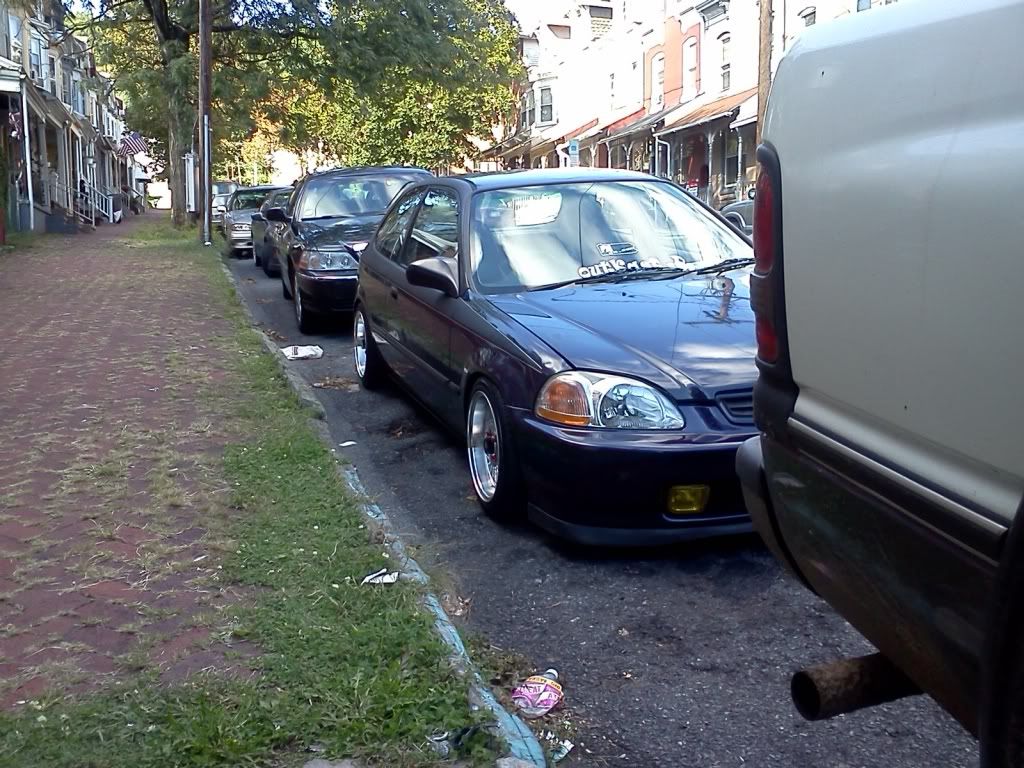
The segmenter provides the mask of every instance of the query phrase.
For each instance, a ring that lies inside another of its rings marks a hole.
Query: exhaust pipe
[[[867,656],[840,660],[802,670],[794,674],[791,683],[791,694],[795,707],[804,718],[810,721],[824,720],[838,715],[896,700],[907,696],[921,694],[921,690],[882,654],[877,653]]]

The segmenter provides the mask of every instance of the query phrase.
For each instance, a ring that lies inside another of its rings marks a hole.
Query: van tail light
[[[758,358],[765,363],[776,363],[779,353],[779,340],[775,320],[774,306],[775,282],[778,277],[777,271],[773,270],[776,260],[776,248],[781,239],[781,232],[776,230],[781,227],[781,217],[776,209],[775,188],[768,167],[763,163],[759,163],[754,202],[753,237],[755,268],[751,286],[751,303],[756,319],[756,337],[758,348]]]
[[[775,259],[774,246],[774,224],[773,220],[774,206],[772,183],[768,172],[764,165],[759,165],[758,173],[755,190],[753,223],[753,241],[756,270],[762,274],[766,274],[770,271]]]

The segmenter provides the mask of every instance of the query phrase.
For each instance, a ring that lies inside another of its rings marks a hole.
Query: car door
[[[426,191],[426,187],[412,188],[401,195],[385,217],[370,244],[363,252],[360,259],[360,297],[369,317],[371,333],[388,366],[401,378],[408,372],[408,356],[396,347],[398,343],[394,312],[396,308],[395,296],[397,296],[396,281],[404,276],[405,266],[404,257],[409,228]]]
[[[296,210],[298,211],[297,202],[302,192],[304,185],[300,184],[296,186],[288,200],[285,211],[290,220],[288,223],[281,223],[274,233],[273,239],[275,254],[279,264],[282,282],[289,284],[291,276],[289,270],[289,252],[295,239],[297,223],[291,220]]]
[[[395,277],[394,289],[389,296],[394,305],[393,314],[396,337],[408,360],[408,382],[418,397],[440,414],[448,409],[457,389],[451,369],[450,341],[451,337],[451,314],[454,302],[460,301],[438,290],[410,284],[404,270]],[[403,262],[405,266],[424,259],[439,257],[457,261],[459,241],[459,198],[456,190],[446,186],[431,186],[415,216],[404,247]]]

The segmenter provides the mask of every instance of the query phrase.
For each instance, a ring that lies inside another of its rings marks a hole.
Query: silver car
[[[232,181],[216,181],[212,183],[211,219],[213,227],[224,234],[223,225],[223,217],[229,199],[232,193],[241,186]]]
[[[258,212],[261,205],[271,193],[278,191],[281,187],[267,185],[241,188],[232,193],[227,202],[223,220],[223,232],[225,240],[225,251],[228,256],[247,255],[251,253],[253,246],[251,225],[253,214]]]

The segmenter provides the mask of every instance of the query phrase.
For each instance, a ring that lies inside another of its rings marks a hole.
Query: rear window
[[[420,176],[404,174],[400,175],[381,175],[338,176],[318,178],[309,182],[303,192],[298,218],[304,220],[378,214],[383,215],[392,201],[404,186]]]
[[[252,191],[244,191],[236,192],[232,199],[230,207],[231,210],[238,210],[259,208],[268,195],[268,190],[256,190]]]

